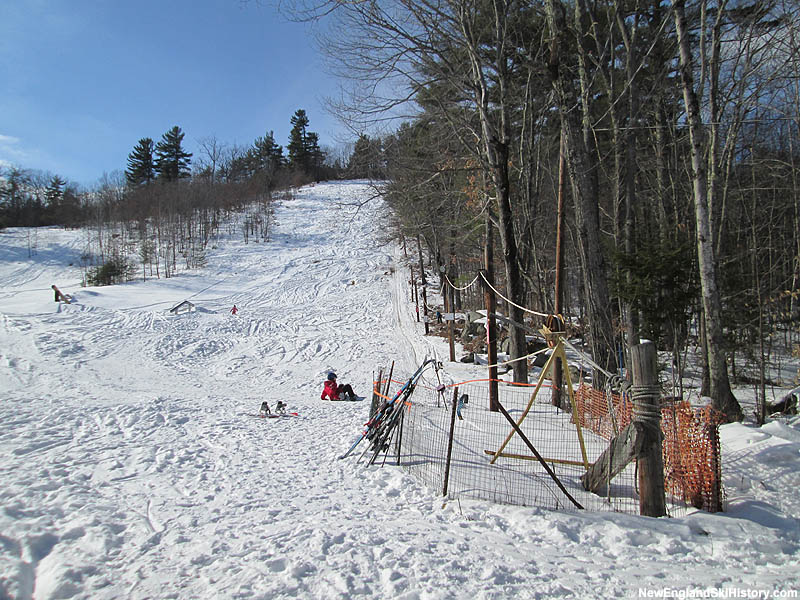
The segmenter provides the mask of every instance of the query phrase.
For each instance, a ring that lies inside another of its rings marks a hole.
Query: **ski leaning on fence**
[[[416,385],[426,368],[431,365],[438,371],[442,364],[433,359],[426,359],[411,377],[396,393],[391,399],[387,399],[366,424],[364,430],[348,450],[338,458],[343,459],[350,455],[364,439],[370,440],[370,444],[364,451],[363,455],[372,450],[373,454],[368,464],[373,464],[378,454],[388,448],[388,443],[402,414],[401,408],[411,395]]]

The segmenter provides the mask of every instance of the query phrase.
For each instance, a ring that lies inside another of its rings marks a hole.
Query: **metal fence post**
[[[450,471],[452,451],[454,436],[454,431],[456,416],[458,393],[458,387],[455,387],[454,390],[452,402],[451,421],[450,426],[445,469],[443,491],[443,496],[446,497],[448,493],[449,475]]]

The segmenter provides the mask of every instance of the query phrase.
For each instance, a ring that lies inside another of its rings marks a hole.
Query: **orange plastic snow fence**
[[[711,512],[721,511],[723,507],[719,434],[719,425],[723,422],[722,415],[710,407],[694,407],[687,401],[670,401],[662,402],[661,412],[662,416],[661,427],[663,435],[663,454],[665,481],[665,488],[668,492],[695,507]],[[576,408],[574,417],[579,419],[580,425],[609,440],[631,422],[632,404],[630,398],[597,390],[582,383],[575,394]],[[610,409],[613,405],[613,415]]]

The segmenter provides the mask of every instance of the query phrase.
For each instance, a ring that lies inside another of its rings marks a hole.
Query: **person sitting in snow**
[[[348,384],[337,384],[336,380],[337,378],[336,373],[330,372],[327,377],[327,379],[324,383],[324,387],[321,396],[321,400],[337,400],[344,399],[355,400],[356,396],[353,391],[352,387]]]

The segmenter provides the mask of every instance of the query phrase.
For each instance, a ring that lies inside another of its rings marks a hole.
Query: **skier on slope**
[[[337,378],[336,373],[330,372],[327,377],[321,396],[322,401],[328,399],[333,401],[342,399],[341,396],[344,395],[344,399],[351,400],[355,400],[356,396],[352,388],[349,384],[337,384],[336,380]]]

